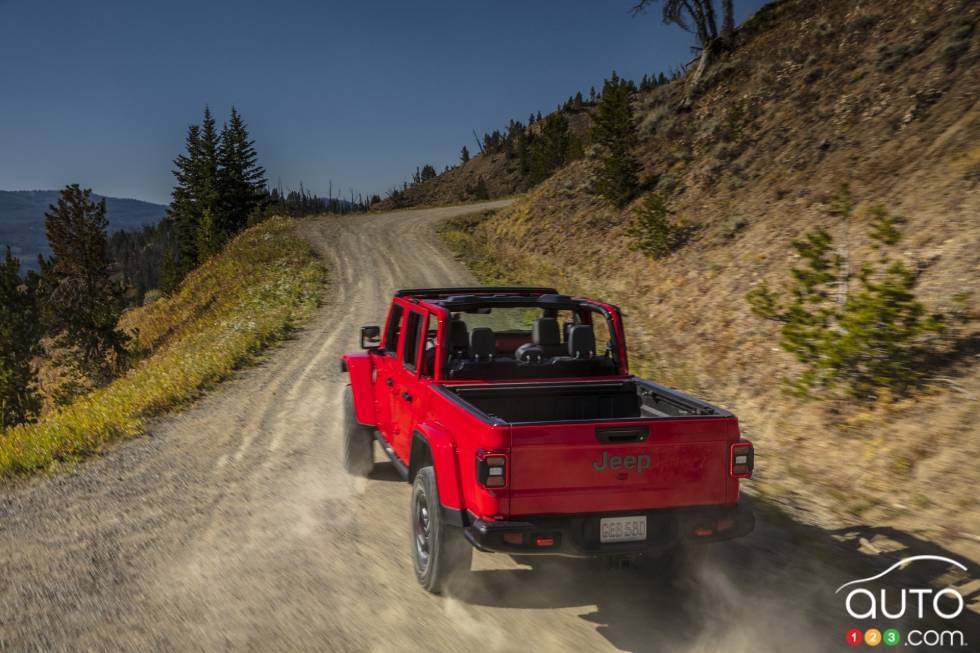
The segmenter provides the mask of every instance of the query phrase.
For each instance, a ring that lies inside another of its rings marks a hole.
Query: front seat
[[[467,356],[469,348],[469,336],[466,323],[458,319],[454,319],[449,322],[450,330],[449,339],[450,357],[454,359],[462,358]]]

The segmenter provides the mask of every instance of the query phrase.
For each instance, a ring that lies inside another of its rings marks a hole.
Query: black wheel
[[[465,539],[460,529],[446,524],[442,519],[434,469],[429,465],[419,470],[414,480],[410,508],[410,521],[414,567],[417,579],[424,589],[437,594],[442,592],[454,575],[469,570],[472,558],[472,547]]]
[[[363,477],[368,475],[374,466],[373,455],[373,433],[371,429],[362,425],[357,422],[351,386],[346,386],[344,393],[344,456],[343,460],[345,468],[350,474]]]

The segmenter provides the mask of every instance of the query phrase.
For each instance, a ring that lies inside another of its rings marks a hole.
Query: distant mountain
[[[37,254],[50,255],[44,228],[44,215],[50,205],[57,202],[60,191],[39,190],[35,191],[0,191],[0,256],[7,245],[11,247],[13,254],[21,259],[23,269],[37,269]],[[145,225],[158,222],[166,213],[166,206],[139,200],[107,197],[107,215],[110,232],[137,229]],[[103,197],[93,193],[92,197],[97,201]]]

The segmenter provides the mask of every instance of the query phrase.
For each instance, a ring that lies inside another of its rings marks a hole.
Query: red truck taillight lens
[[[731,455],[730,472],[732,477],[737,478],[748,478],[752,476],[754,464],[754,450],[753,445],[749,442],[742,441],[736,443],[731,446]]]
[[[476,472],[478,482],[485,487],[496,489],[507,487],[507,455],[501,452],[487,451],[480,450],[477,454]]]

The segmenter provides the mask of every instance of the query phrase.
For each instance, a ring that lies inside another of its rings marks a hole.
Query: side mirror
[[[381,328],[378,326],[361,326],[361,349],[375,349],[379,347],[381,343]]]

